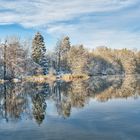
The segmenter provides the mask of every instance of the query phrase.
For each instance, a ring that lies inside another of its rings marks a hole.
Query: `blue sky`
[[[70,0],[72,1],[66,0],[23,0],[25,1],[17,0],[0,0],[0,38],[2,39],[10,35],[16,35],[22,38],[32,38],[37,31],[40,31],[44,36],[47,48],[51,50],[55,45],[57,41],[61,36],[68,35],[71,40],[71,44],[83,44],[87,47],[91,49],[100,46],[107,46],[113,48],[128,48],[132,49],[135,48],[139,49],[140,39],[140,0]]]

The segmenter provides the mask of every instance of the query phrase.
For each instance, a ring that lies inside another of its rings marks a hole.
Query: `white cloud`
[[[75,44],[83,43],[85,46],[91,49],[92,49],[99,46],[107,46],[113,48],[127,48],[131,49],[135,48],[139,48],[140,41],[139,36],[140,38],[140,32],[131,32],[123,30],[111,29],[101,29],[97,26],[91,26],[94,24],[88,22],[87,24],[75,25],[76,24],[70,25],[64,24],[60,24],[56,26],[55,25],[50,26],[48,32],[53,35],[58,37],[62,34],[68,33],[67,34],[72,38],[72,42]]]
[[[140,34],[132,32],[126,29],[122,30],[121,28],[129,25],[127,22],[134,17],[137,18],[139,17],[139,10],[133,14],[129,12],[121,15],[121,13],[115,16],[110,15],[114,12],[116,13],[122,10],[130,7],[137,3],[140,0],[70,0],[72,1],[66,0],[23,0],[25,1],[17,0],[0,0],[0,24],[9,24],[16,23],[21,25],[27,28],[36,28],[40,30],[47,30],[49,34],[57,36],[63,34],[68,34],[72,38],[74,43],[82,42],[87,46],[91,48],[92,46],[105,45],[116,47],[125,47],[129,45],[134,45],[131,47],[136,47],[140,42],[138,38]],[[103,15],[108,12],[107,16],[100,16]],[[96,16],[91,16],[88,14],[95,14]],[[72,22],[77,20],[78,18],[78,23]]]
[[[34,27],[44,25],[52,22],[69,20],[82,14],[90,13],[95,12],[100,12],[116,10],[126,7],[135,3],[137,0],[88,0],[71,0],[73,1],[65,0],[26,0],[22,1],[18,0],[0,0],[0,11],[1,9],[0,16],[0,23],[19,23],[26,27]]]

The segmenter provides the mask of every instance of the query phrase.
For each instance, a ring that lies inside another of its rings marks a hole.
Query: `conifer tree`
[[[46,72],[46,70],[47,64],[45,56],[46,50],[43,36],[38,32],[37,32],[32,42],[32,58],[34,61],[35,62],[42,66],[42,67],[44,71],[44,75]]]

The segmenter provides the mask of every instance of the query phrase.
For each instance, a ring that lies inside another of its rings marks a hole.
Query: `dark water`
[[[98,77],[93,77],[86,81],[62,82],[51,83],[45,84],[23,83],[14,84],[8,83],[4,85],[0,85],[0,140],[139,140],[140,138],[140,79],[138,75],[130,75],[125,77],[119,76]]]

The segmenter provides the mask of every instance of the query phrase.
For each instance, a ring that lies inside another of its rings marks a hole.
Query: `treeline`
[[[139,51],[129,50],[125,48],[126,49],[112,49],[105,47],[101,47],[97,48],[90,53],[90,56],[88,60],[88,72],[93,75],[97,73],[98,74],[133,74],[140,73],[140,53]]]
[[[91,76],[94,75],[104,75],[125,74],[131,74],[140,73],[140,51],[124,49],[113,49],[106,47],[99,47],[93,50],[89,50],[82,45],[71,45],[70,40],[68,36],[59,39],[54,50],[55,51],[50,52],[46,50],[46,48],[43,36],[38,32],[35,36],[32,41],[21,41],[16,37],[12,37],[7,39],[5,43],[0,43],[0,78],[19,78],[25,76],[49,74],[50,73],[58,75],[69,73],[76,74],[86,74]],[[31,43],[29,43],[32,42],[32,46]]]
[[[62,73],[69,73],[80,74],[84,73],[92,76],[93,75],[105,75],[124,74],[133,74],[140,73],[140,51],[131,50],[124,48],[126,49],[113,49],[106,47],[102,46],[92,50],[88,50],[87,48],[82,45],[71,45],[69,37],[63,37],[57,44],[56,51],[51,54],[48,59],[51,67],[58,71]]]

